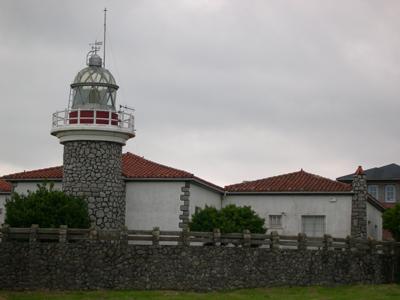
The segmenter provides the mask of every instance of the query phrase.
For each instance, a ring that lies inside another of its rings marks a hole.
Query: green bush
[[[66,225],[75,228],[88,228],[90,224],[87,206],[86,202],[81,198],[68,195],[61,191],[54,190],[51,183],[49,187],[45,184],[38,184],[38,189],[34,192],[30,192],[26,195],[22,195],[15,193],[12,194],[11,199],[7,201],[5,205],[6,209],[6,214],[5,223],[13,227],[29,227],[33,224],[37,224],[43,228],[59,227],[61,225]]]
[[[393,236],[396,241],[400,241],[400,203],[398,204],[397,204],[392,208],[387,209],[384,213],[383,216],[383,227],[391,232]]]
[[[253,233],[266,233],[266,228],[264,227],[265,219],[261,218],[248,206],[241,207],[231,204],[219,210],[213,207],[209,207],[207,206],[194,214],[190,223],[190,230],[193,231],[209,232],[216,228],[220,229],[222,233],[239,233],[246,229]]]

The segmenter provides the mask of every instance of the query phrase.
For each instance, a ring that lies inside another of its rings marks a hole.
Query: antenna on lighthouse
[[[104,28],[103,45],[103,66],[105,69],[106,55],[106,20],[107,8],[104,8]]]

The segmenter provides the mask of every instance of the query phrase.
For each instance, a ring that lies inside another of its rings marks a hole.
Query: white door
[[[322,237],[325,233],[325,216],[302,216],[302,232],[306,234],[307,236],[312,237]]]

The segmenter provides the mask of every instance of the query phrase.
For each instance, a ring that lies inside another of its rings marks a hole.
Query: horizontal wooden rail
[[[216,229],[212,232],[170,231],[161,230],[156,227],[151,230],[129,230],[125,228],[118,230],[101,230],[93,227],[88,229],[70,228],[66,226],[61,226],[58,228],[41,228],[37,225],[33,225],[29,228],[14,228],[4,224],[0,230],[0,236],[1,242],[14,241],[19,241],[32,243],[37,242],[58,242],[62,243],[69,242],[107,240],[119,241],[128,243],[158,246],[165,245],[208,246],[260,247],[268,248],[272,250],[283,249],[296,249],[303,250],[307,249],[318,250],[351,251],[374,251],[380,253],[400,253],[400,243],[392,241],[377,241],[369,239],[356,239],[351,237],[343,238],[336,238],[326,234],[322,237],[309,237],[301,233],[296,236],[290,236],[280,235],[276,232],[272,232],[267,234],[251,233],[246,230],[241,233],[221,233],[219,229]]]

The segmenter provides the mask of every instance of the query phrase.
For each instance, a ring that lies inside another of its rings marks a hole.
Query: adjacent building
[[[241,206],[250,206],[263,218],[269,231],[276,231],[284,235],[295,235],[302,232],[310,236],[320,236],[327,234],[337,237],[345,237],[352,234],[352,228],[363,233],[362,237],[370,237],[378,240],[382,239],[382,220],[381,215],[384,209],[381,204],[365,192],[366,186],[357,193],[353,185],[336,181],[306,172],[302,170],[287,174],[220,187],[189,172],[166,166],[128,152],[122,155],[122,176],[125,186],[125,224],[128,228],[148,230],[157,227],[166,230],[179,230],[186,227],[195,211],[208,205],[220,208],[230,204]],[[29,190],[35,190],[38,184],[44,181],[52,182],[55,188],[62,189],[63,166],[48,168],[11,174],[4,177],[12,184],[14,190],[20,193],[25,193]],[[361,200],[361,213],[353,214],[353,204],[356,198]]]
[[[5,216],[5,202],[6,200],[9,196],[11,194],[12,186],[10,183],[1,179],[0,180],[0,224],[3,224]]]
[[[368,188],[368,193],[373,197],[381,202],[384,207],[389,208],[393,207],[396,203],[400,202],[400,166],[393,163],[391,164],[380,167],[371,168],[364,171],[366,176]],[[352,174],[350,174],[337,178],[338,181],[346,183],[351,183],[353,178],[352,179]]]

